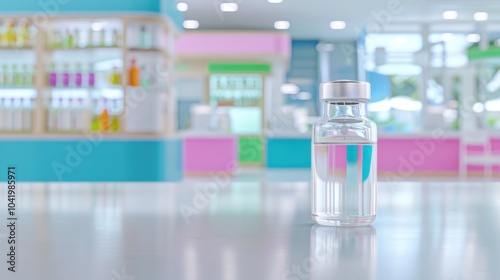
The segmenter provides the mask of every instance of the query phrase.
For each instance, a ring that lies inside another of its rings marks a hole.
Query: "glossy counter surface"
[[[226,280],[254,279],[392,279],[396,280],[427,279],[457,280],[468,279],[500,279],[500,182],[470,182],[381,183],[379,191],[379,216],[373,227],[355,228],[332,228],[315,226],[309,216],[309,197],[308,171],[290,173],[281,171],[275,173],[241,174],[234,178],[220,173],[217,177],[189,179],[183,183],[117,184],[88,183],[74,184],[19,184],[17,194],[16,273],[9,272],[5,261],[0,266],[0,279],[45,280],[87,279],[140,280],[169,279],[175,280],[220,279]],[[5,260],[7,251],[6,211],[0,211],[0,253]],[[7,210],[7,191],[5,187],[0,193],[0,208]]]

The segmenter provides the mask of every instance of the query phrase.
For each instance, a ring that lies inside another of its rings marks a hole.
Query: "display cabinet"
[[[173,73],[174,42],[177,32],[169,20],[158,16],[56,16],[50,18],[44,28],[37,28],[21,17],[4,18],[0,25],[0,129],[3,133],[44,134],[74,134],[88,132],[100,132],[119,135],[138,134],[165,135],[173,132],[176,125],[174,110]]]

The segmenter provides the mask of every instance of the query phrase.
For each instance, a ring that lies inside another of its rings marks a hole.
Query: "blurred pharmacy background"
[[[237,1],[154,0],[118,2],[44,0],[0,3],[0,129],[1,133],[0,154],[23,168],[23,179],[29,181],[179,181],[188,176],[222,172],[233,173],[236,168],[264,169],[310,168],[310,125],[319,119],[323,108],[318,99],[318,83],[341,79],[365,80],[372,83],[373,99],[368,108],[368,116],[377,122],[379,129],[379,172],[385,176],[411,177],[416,176],[500,176],[500,11],[493,9],[491,1],[363,1],[363,9],[354,8],[353,4],[319,0],[312,6],[306,1],[285,0]]]

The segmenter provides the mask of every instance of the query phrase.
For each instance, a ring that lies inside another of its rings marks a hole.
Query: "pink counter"
[[[237,164],[238,160],[237,155],[237,146],[238,140],[237,136],[217,137],[196,137],[185,137],[184,142],[184,172],[187,174],[205,174],[213,172],[226,172],[229,174],[233,173],[237,168]]]
[[[378,171],[382,173],[387,172],[397,172],[407,174],[409,176],[419,174],[458,174],[459,170],[459,155],[460,141],[458,137],[453,137],[438,139],[434,139],[431,137],[405,138],[393,138],[385,137],[378,140]],[[494,138],[491,142],[493,153],[500,155],[500,138]],[[483,172],[483,167],[470,165],[467,170],[470,172]],[[500,166],[494,166],[494,172],[500,172]],[[478,150],[471,146],[472,150]]]
[[[385,135],[379,137],[377,150],[378,158],[378,170],[381,177],[386,176],[401,177],[405,178],[417,175],[459,175],[459,155],[460,141],[458,136],[438,138],[430,136],[395,136]],[[225,137],[186,137],[184,144],[184,160],[185,174],[197,174],[215,172],[224,172],[231,173],[238,162],[238,139],[235,135]],[[292,138],[279,137],[266,139],[266,168],[310,168],[311,148],[310,138]],[[492,149],[499,157],[500,163],[500,136],[492,140]],[[472,165],[468,167],[468,172],[483,172],[483,167]],[[496,174],[500,174],[500,164],[492,169]],[[339,152],[337,156],[341,156],[343,152]]]

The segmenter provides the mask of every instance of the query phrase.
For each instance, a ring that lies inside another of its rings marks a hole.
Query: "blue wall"
[[[311,139],[308,138],[304,139],[276,138],[267,139],[267,168],[311,168]]]
[[[125,141],[117,140],[101,140],[95,135],[88,139],[84,138],[80,140],[10,140],[0,141],[0,154],[2,158],[0,162],[1,173],[0,180],[6,180],[7,166],[16,166],[19,181],[39,182],[72,181],[89,181],[108,182],[125,181],[129,182],[146,181],[179,181],[183,178],[182,139]]]
[[[174,24],[180,29],[182,28],[183,14],[176,9],[176,5],[177,1],[173,0],[16,0],[10,1],[4,0],[0,2],[0,13],[4,14],[9,13],[18,13],[22,14],[33,13],[34,21],[40,21],[45,17],[51,17],[56,16],[60,13],[71,12],[135,12],[149,12],[163,15],[171,19]]]
[[[46,12],[48,16],[53,16],[57,15],[57,12],[78,11],[137,11],[160,12],[160,0],[122,0],[124,1],[116,0],[18,0],[14,1],[0,1],[0,11],[4,13],[7,12],[26,12],[41,11]]]

